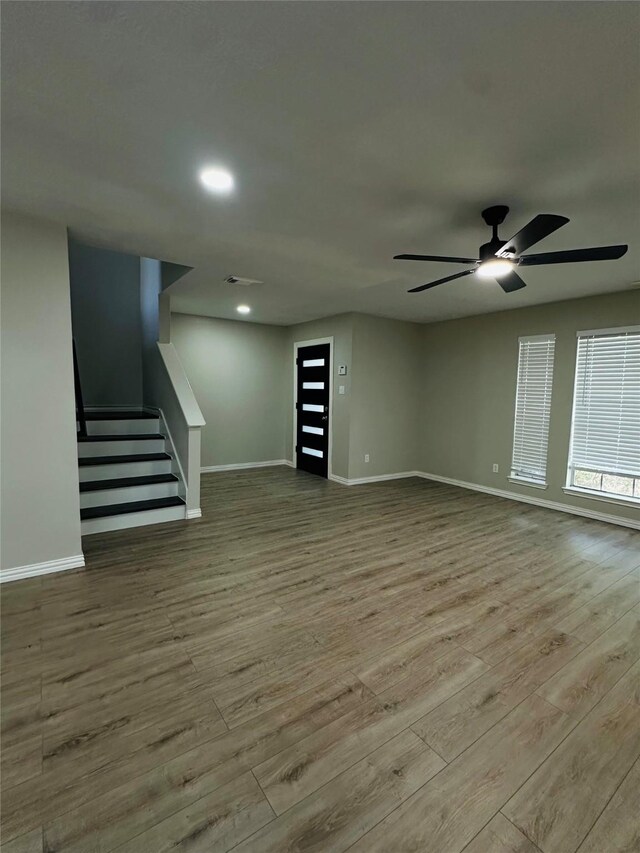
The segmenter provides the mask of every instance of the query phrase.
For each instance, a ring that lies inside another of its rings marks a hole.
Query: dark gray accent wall
[[[157,367],[158,354],[157,349],[157,343],[159,339],[159,297],[162,289],[161,276],[161,262],[157,260],[143,257],[139,259],[140,265],[140,301],[141,319],[142,353],[143,396],[145,404],[151,404],[148,395],[153,385],[153,375]]]
[[[69,243],[69,265],[73,334],[76,342],[85,406],[138,406],[142,404],[142,339],[140,293],[140,259],[136,256],[88,246],[70,238]]]

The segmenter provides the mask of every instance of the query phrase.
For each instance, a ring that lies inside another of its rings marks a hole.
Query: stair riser
[[[123,529],[185,519],[186,511],[184,506],[152,510],[86,520],[81,522],[81,532],[83,536],[91,534]]]
[[[83,442],[78,444],[78,452],[79,458],[85,458],[94,456],[104,456],[125,455],[163,452],[165,449],[165,443],[164,439],[159,439],[137,440],[133,439],[131,440]]]
[[[87,421],[87,431],[89,435],[96,435],[115,434],[119,435],[126,434],[136,434],[153,433],[159,431],[159,419],[132,419],[130,420],[117,420]]]
[[[80,493],[80,508],[115,504],[174,496],[178,496],[178,482],[173,482],[149,484],[119,488]]]
[[[111,463],[102,465],[87,465],[79,468],[79,478],[81,482],[104,479],[115,479],[123,477],[143,476],[156,474],[171,473],[171,459],[159,460],[136,462]]]

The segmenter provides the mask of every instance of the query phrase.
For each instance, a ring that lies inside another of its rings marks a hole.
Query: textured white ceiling
[[[174,2],[3,2],[3,203],[66,223],[77,237],[97,244],[184,264],[195,268],[172,287],[175,309],[230,318],[240,298],[253,306],[252,320],[286,324],[351,309],[422,322],[624,289],[640,277],[638,156],[640,141],[638,4],[619,2]],[[501,234],[506,238],[539,211],[570,216],[571,222],[536,248],[543,251],[628,241],[631,250],[621,261],[526,269],[527,289],[508,295],[474,276],[419,295],[407,295],[406,288],[457,271],[459,267],[391,261],[399,251],[473,255],[490,234],[479,214],[490,203],[507,203],[513,208]],[[222,199],[205,193],[197,181],[198,168],[208,163],[225,163],[236,175],[237,192]],[[228,273],[263,280],[264,285],[236,291],[222,282]]]

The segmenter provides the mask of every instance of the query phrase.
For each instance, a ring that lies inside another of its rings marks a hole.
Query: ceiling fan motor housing
[[[479,258],[481,262],[495,257],[496,252],[506,244],[506,242],[496,238],[495,238],[479,247]]]
[[[509,211],[509,207],[505,205],[496,205],[482,210],[482,216],[486,224],[493,228],[493,232],[492,239],[487,243],[482,245],[479,250],[479,257],[481,262],[493,257],[506,243],[498,238],[497,229],[500,224],[502,224]]]

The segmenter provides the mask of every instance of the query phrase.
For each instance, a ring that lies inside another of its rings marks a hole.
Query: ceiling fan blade
[[[621,258],[628,250],[628,245],[616,245],[614,246],[599,247],[562,251],[521,256],[520,261],[520,265],[534,265],[567,263],[587,261],[610,260]]]
[[[502,288],[505,293],[509,293],[520,289],[526,286],[525,282],[514,272],[512,272],[496,280],[497,282]]]
[[[535,217],[496,252],[496,256],[503,257],[507,254],[519,255],[530,247],[570,221],[567,217],[548,214],[540,214]]]
[[[393,257],[394,259],[409,260],[423,261],[446,262],[467,264],[476,263],[476,259],[444,256],[425,255],[401,254]]]
[[[465,276],[474,273],[475,269],[471,270],[467,270],[441,279],[413,288],[408,291],[410,293],[419,292],[436,286]]]

